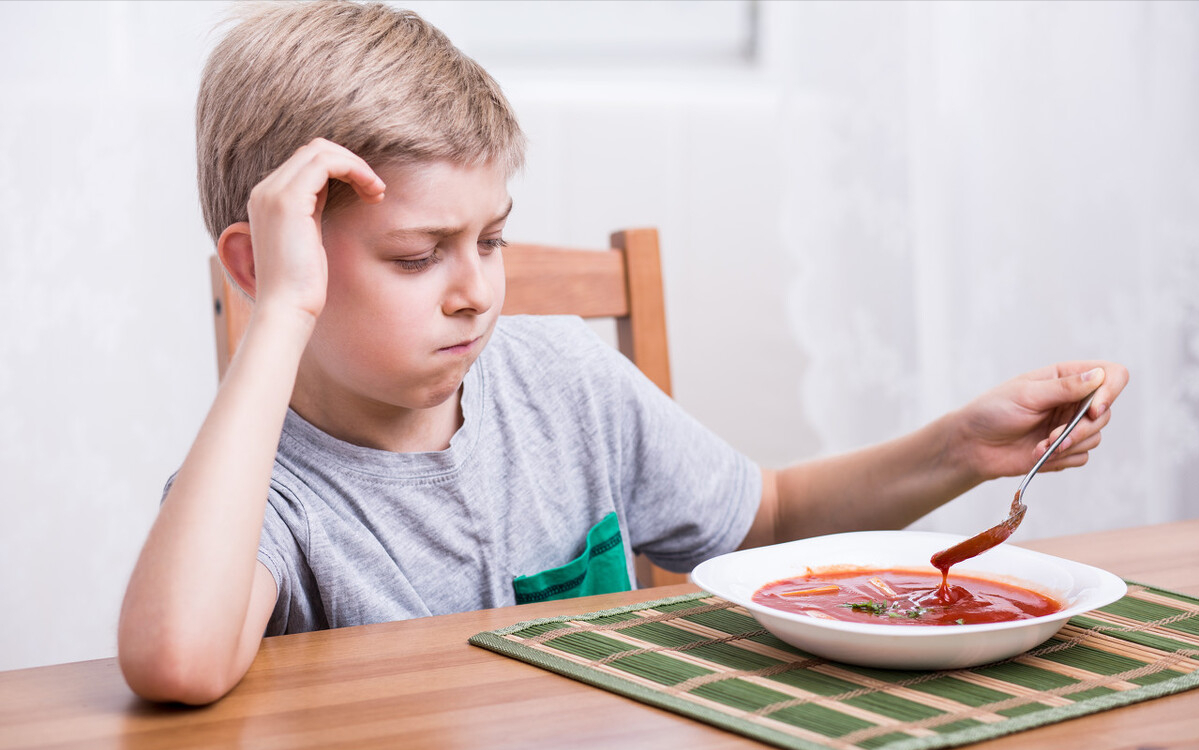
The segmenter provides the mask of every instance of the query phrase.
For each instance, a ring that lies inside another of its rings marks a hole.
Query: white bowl
[[[912,531],[867,531],[823,536],[731,553],[705,561],[694,569],[690,579],[703,590],[744,607],[768,630],[783,641],[814,655],[840,662],[880,668],[926,670],[964,668],[1006,659],[1036,646],[1053,636],[1071,617],[1114,602],[1126,593],[1125,581],[1101,569],[1003,543],[950,569],[950,579],[959,573],[1017,585],[1055,598],[1064,608],[1050,615],[1006,622],[956,626],[882,625],[819,619],[766,607],[752,602],[753,593],[766,584],[821,568],[843,566],[937,571],[928,562],[932,554],[967,538],[960,535]]]

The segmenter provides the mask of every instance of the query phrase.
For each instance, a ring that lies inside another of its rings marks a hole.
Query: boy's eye
[[[508,245],[507,241],[501,238],[496,238],[494,239],[483,239],[479,240],[478,245],[484,254],[489,254],[495,250],[500,249]]]
[[[418,258],[399,258],[392,261],[403,270],[414,272],[424,270],[440,261],[440,256],[436,253],[432,253],[426,256]]]

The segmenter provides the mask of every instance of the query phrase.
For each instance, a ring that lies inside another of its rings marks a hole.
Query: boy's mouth
[[[460,354],[469,352],[482,340],[482,336],[466,340],[450,346],[444,347],[437,351],[450,354]]]

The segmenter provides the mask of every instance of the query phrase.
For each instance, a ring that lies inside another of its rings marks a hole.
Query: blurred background
[[[676,399],[751,458],[772,466],[886,439],[919,426],[1008,377],[1065,358],[1108,358],[1126,363],[1133,377],[1101,445],[1085,469],[1037,478],[1018,540],[1199,516],[1199,40],[1199,2],[810,2],[647,0],[640,2],[446,2],[407,2],[493,72],[513,102],[531,141],[527,170],[516,182],[508,239],[601,247],[613,229],[650,225],[660,228]],[[193,106],[199,75],[226,2],[0,2],[0,394],[0,670],[111,656],[123,587],[159,504],[163,482],[181,461],[216,390],[207,259],[213,248],[201,224],[195,186]],[[918,523],[923,528],[971,534],[1003,518],[1017,479],[988,483]]]

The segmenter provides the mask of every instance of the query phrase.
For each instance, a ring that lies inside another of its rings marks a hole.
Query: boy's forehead
[[[393,227],[384,232],[385,237],[402,238],[415,235],[426,236],[448,236],[456,234],[476,225],[491,226],[505,221],[511,211],[513,203],[510,197],[504,206],[489,216],[482,215],[466,217],[459,221],[451,220],[447,214],[429,212],[426,216],[419,216],[417,211],[410,212],[406,217],[408,222],[394,216]]]
[[[386,234],[447,234],[480,224],[493,224],[504,220],[510,213],[513,203],[507,188],[507,176],[504,171],[490,165],[469,166],[446,162],[422,162],[422,163],[380,166],[375,170],[386,184],[384,212],[369,211],[373,207],[359,202],[358,207],[367,210],[373,219],[384,220]]]

